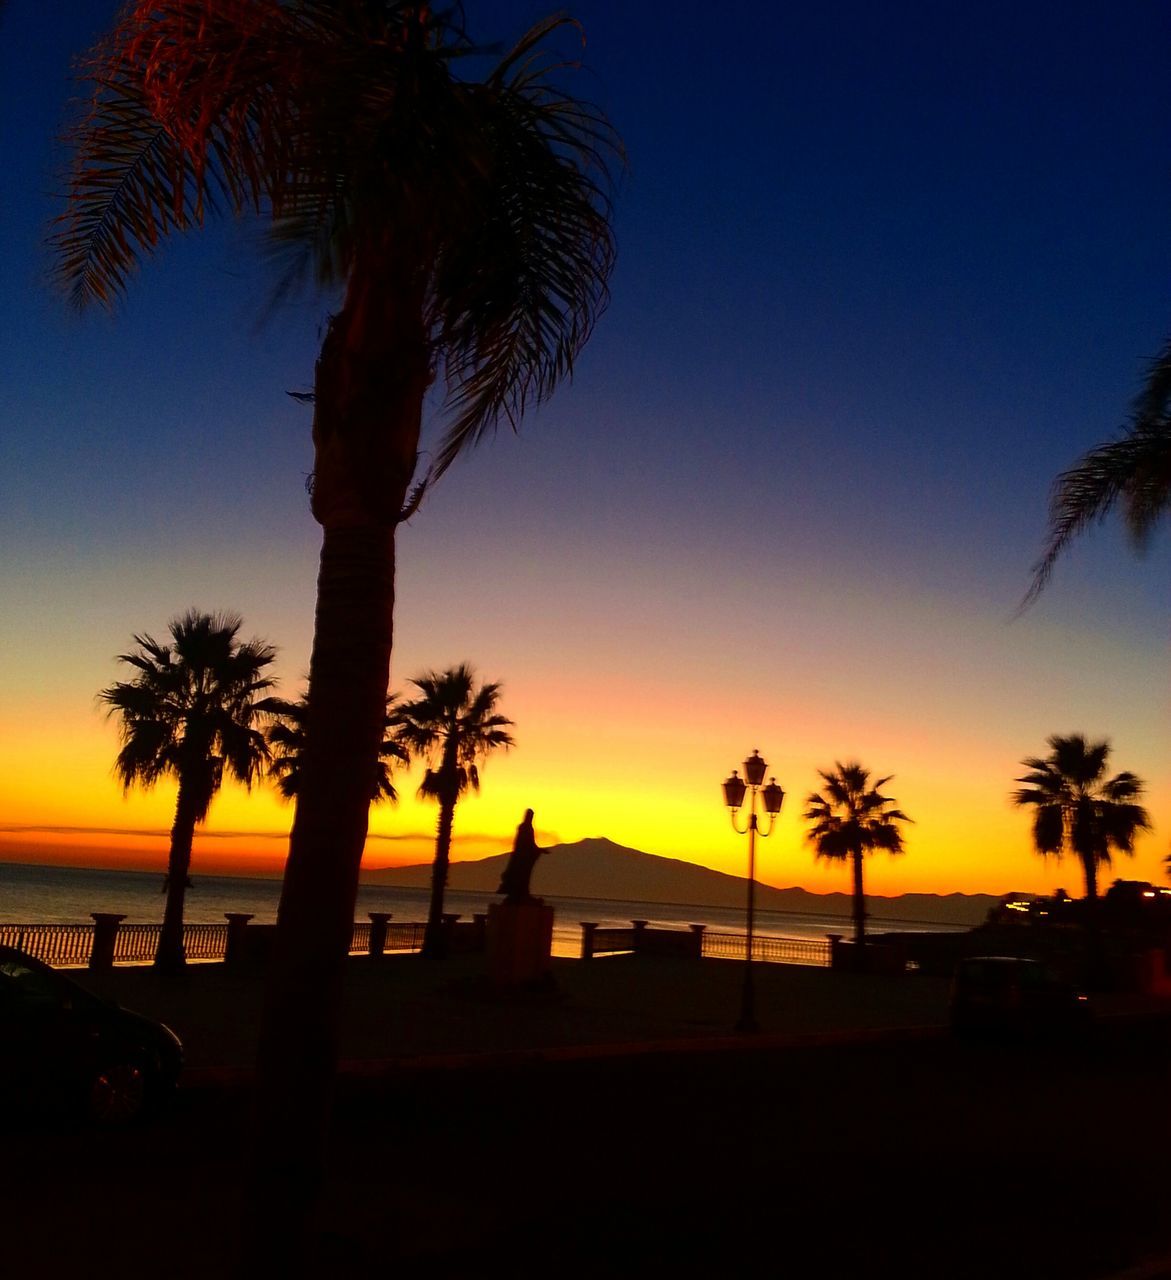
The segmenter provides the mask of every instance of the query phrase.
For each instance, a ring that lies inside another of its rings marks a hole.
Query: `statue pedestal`
[[[516,986],[546,981],[551,969],[551,952],[554,911],[539,898],[524,902],[504,902],[491,904],[488,910],[486,934],[488,969],[493,984],[499,986]]]

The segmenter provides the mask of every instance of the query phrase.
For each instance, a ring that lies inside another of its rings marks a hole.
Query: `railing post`
[[[120,922],[125,918],[124,914],[96,912],[91,913],[94,923],[93,942],[88,966],[91,971],[107,971],[113,968],[115,948]]]
[[[703,940],[707,925],[693,923],[688,926],[693,936],[694,957],[698,958],[702,958],[703,952]]]
[[[644,933],[648,924],[648,920],[632,920],[633,932],[633,944],[632,949],[635,954],[639,954],[643,948],[644,944]]]
[[[246,943],[247,925],[254,915],[247,913],[229,912],[224,914],[228,924],[228,929],[225,947],[224,964],[230,966],[239,966],[245,963],[247,959]]]
[[[387,935],[387,925],[393,913],[381,912],[368,912],[371,923],[368,948],[368,955],[372,958],[381,958],[384,954]]]
[[[581,959],[586,960],[592,959],[594,954],[594,934],[598,926],[597,922],[580,922],[582,933]]]
[[[842,959],[841,946],[843,935],[837,934],[827,934],[827,938],[830,945],[830,966],[831,970],[837,970],[842,967]]]

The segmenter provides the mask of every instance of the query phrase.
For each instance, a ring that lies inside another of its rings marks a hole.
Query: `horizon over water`
[[[94,869],[0,861],[0,923],[89,923],[91,912],[123,913],[127,923],[159,923],[163,912],[162,874],[154,871]],[[724,907],[545,896],[555,912],[554,954],[563,957],[580,955],[580,921],[587,920],[606,926],[629,926],[632,919],[647,919],[652,926],[681,928],[693,922],[717,932],[744,933],[744,910]],[[275,922],[281,884],[280,877],[194,876],[186,898],[184,918],[189,923],[223,923],[226,911],[251,912],[258,924]],[[827,933],[851,933],[849,914],[781,912],[757,909],[754,926],[759,936],[824,939]],[[388,911],[397,922],[425,921],[430,889],[392,887],[362,883],[359,888],[355,917],[361,922],[370,911]],[[445,908],[468,919],[497,899],[493,893],[447,890]],[[968,927],[943,923],[883,918],[871,922],[874,931],[897,929],[953,931]]]

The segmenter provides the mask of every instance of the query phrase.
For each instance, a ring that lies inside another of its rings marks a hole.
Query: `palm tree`
[[[279,699],[268,700],[272,720],[265,732],[271,757],[268,768],[269,776],[275,781],[278,792],[286,800],[295,798],[299,791],[306,748],[306,727],[308,719],[308,702],[304,696],[296,702]],[[391,778],[391,762],[408,763],[409,755],[388,732],[380,747],[372,787],[371,802],[397,802],[397,793]],[[385,726],[390,729],[390,713],[394,699],[388,699]]]
[[[260,696],[275,684],[264,672],[275,658],[275,649],[260,641],[238,642],[242,619],[232,614],[206,614],[191,610],[169,623],[171,644],[161,643],[146,634],[135,636],[136,652],[120,655],[118,660],[136,669],[134,678],[103,689],[98,697],[120,721],[121,748],[114,769],[127,791],[136,783],[148,788],[165,775],[177,779],[178,793],[170,843],[164,916],[155,962],[160,968],[175,970],[184,967],[183,914],[195,826],[205,821],[225,771],[249,788],[269,761],[264,735],[255,726],[273,702]]]
[[[507,731],[514,723],[496,711],[501,688],[500,683],[483,683],[476,689],[473,668],[467,662],[441,673],[427,672],[411,681],[421,696],[400,705],[392,717],[399,743],[412,755],[425,757],[428,766],[419,793],[440,803],[429,910],[423,949],[424,956],[439,957],[445,952],[442,919],[455,809],[460,796],[469,789],[479,791],[478,765],[492,750],[511,747],[515,742]]]
[[[1055,483],[1050,503],[1048,539],[1042,558],[1033,567],[1033,581],[1023,605],[1031,604],[1044,588],[1059,557],[1079,534],[1104,519],[1120,503],[1128,533],[1137,550],[1144,551],[1157,524],[1171,508],[1171,341],[1150,365],[1144,387],[1132,405],[1130,425],[1124,434],[1087,452],[1075,466],[1061,474]]]
[[[1050,752],[1046,758],[1027,758],[1021,763],[1029,772],[1015,781],[1023,785],[1011,795],[1014,804],[1033,809],[1033,839],[1035,850],[1043,856],[1075,855],[1082,864],[1091,922],[1094,918],[1098,895],[1097,874],[1099,865],[1109,865],[1113,851],[1132,855],[1137,832],[1150,829],[1149,814],[1138,801],[1145,789],[1141,780],[1128,770],[1109,778],[1105,775],[1111,747],[1106,740],[1091,743],[1081,734],[1053,735],[1047,739]]]
[[[326,329],[315,372],[311,509],[323,532],[308,700],[307,738],[260,1041],[260,1121],[274,1205],[287,1193],[290,1224],[302,1217],[302,1191],[322,1166],[337,1046],[338,1012],[368,818],[370,773],[382,742],[392,640],[396,529],[452,461],[504,422],[516,428],[527,406],[545,401],[571,370],[607,300],[614,251],[609,192],[621,145],[602,113],[559,87],[567,64],[549,57],[550,38],[575,27],[564,17],[539,22],[479,80],[467,77],[488,55],[465,34],[460,5],[432,6],[420,0],[133,0],[81,69],[93,89],[89,109],[72,130],[73,163],[66,209],[54,240],[61,280],[79,306],[116,302],[136,266],[165,236],[192,228],[223,208],[268,219],[286,262],[285,285],[310,277],[341,300]],[[423,396],[438,376],[447,428],[430,468],[419,474]]]
[[[836,860],[852,859],[854,939],[857,946],[864,946],[866,913],[863,880],[864,855],[877,850],[900,855],[903,851],[903,838],[897,823],[913,821],[895,806],[896,802],[881,793],[881,788],[893,779],[891,775],[871,782],[869,771],[856,762],[836,763],[833,771],[818,770],[825,786],[822,792],[813,792],[807,797],[804,818],[811,826],[806,837],[815,847],[817,857]]]

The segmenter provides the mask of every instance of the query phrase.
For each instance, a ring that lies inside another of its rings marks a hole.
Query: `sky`
[[[1171,840],[1167,537],[1137,559],[1113,522],[1075,545],[1035,607],[1015,617],[1044,537],[1047,497],[1054,475],[1121,428],[1145,366],[1171,331],[1171,118],[1164,62],[1171,13],[1157,1],[1103,2],[744,4],[730,18],[707,4],[619,5],[576,5],[587,39],[575,85],[607,110],[629,152],[614,215],[619,249],[610,305],[574,374],[547,405],[459,462],[400,534],[393,683],[465,660],[503,687],[501,709],[515,721],[516,749],[485,764],[482,793],[458,805],[455,857],[501,853],[530,805],[542,844],[593,836],[744,875],[747,849],[722,806],[720,781],[756,747],[788,794],[774,834],[757,849],[761,880],[825,891],[849,888],[846,868],[815,862],[800,815],[821,768],[858,758],[913,817],[903,858],[871,858],[866,883],[876,893],[1082,890],[1078,870],[1032,853],[1028,818],[1008,801],[1024,757],[1043,754],[1049,734],[1078,732],[1113,743],[1112,766],[1144,777],[1154,830],[1116,873],[1160,881]],[[315,353],[335,298],[311,294],[273,309],[257,224],[229,222],[169,243],[135,279],[117,313],[74,314],[50,284],[46,233],[58,203],[71,66],[116,11],[104,0],[10,0],[0,19],[0,548],[0,858],[163,868],[175,789],[124,794],[111,773],[118,739],[94,695],[122,675],[115,657],[189,607],[240,612],[246,632],[277,644],[282,688],[295,695],[308,667],[319,537],[305,498],[311,412],[285,393],[311,387]],[[225,787],[196,841],[193,871],[279,868],[292,814],[270,792]],[[372,810],[366,866],[428,860],[435,808],[414,798],[418,772],[399,778],[402,804]],[[546,11],[540,3],[466,3],[472,33],[509,42]],[[426,441],[442,430],[441,406],[430,404]]]

